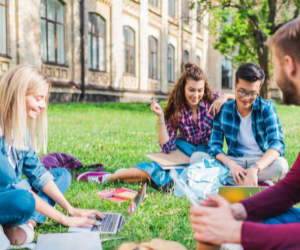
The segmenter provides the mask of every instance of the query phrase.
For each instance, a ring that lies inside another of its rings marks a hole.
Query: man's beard
[[[287,104],[287,105],[291,104],[300,105],[300,94],[297,89],[295,83],[288,79],[286,75],[282,72],[284,74],[283,81],[278,84],[280,86],[283,93],[283,103]]]

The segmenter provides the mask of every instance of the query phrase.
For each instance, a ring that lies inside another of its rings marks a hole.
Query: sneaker
[[[0,224],[0,248],[1,250],[5,250],[9,248],[10,244],[10,242],[4,233],[2,226]]]
[[[9,228],[5,227],[3,228],[6,236],[10,242],[11,245],[21,245],[28,244],[32,242],[34,238],[34,228],[32,224],[30,223],[26,223],[28,224],[23,224],[18,226]]]
[[[108,174],[109,175],[111,174],[108,172],[86,172],[82,174],[78,174],[80,175],[76,176],[77,177],[77,181],[83,181],[95,183],[105,182],[107,178]]]

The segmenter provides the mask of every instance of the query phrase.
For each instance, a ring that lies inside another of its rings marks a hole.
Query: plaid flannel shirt
[[[188,142],[197,145],[199,144],[206,145],[210,137],[212,129],[213,117],[212,113],[207,113],[210,107],[210,103],[207,101],[200,101],[199,106],[197,112],[197,124],[193,119],[192,115],[192,111],[186,104],[182,109],[179,116],[178,121],[178,129],[171,128],[169,122],[166,126],[169,136],[169,141],[163,145],[159,143],[159,144],[162,149],[164,153],[168,153],[173,150],[176,145],[176,141],[177,137],[183,139]],[[216,92],[213,94],[213,98],[216,99],[220,97],[222,93]],[[179,135],[176,134],[179,129]]]
[[[261,150],[265,152],[269,149],[274,149],[278,151],[282,157],[284,156],[285,146],[283,139],[284,138],[277,114],[273,106],[272,102],[268,100],[264,100],[260,97],[258,97],[253,104],[253,109],[251,114],[252,118],[252,129],[254,137]],[[213,127],[211,137],[208,145],[210,148],[209,153],[213,158],[218,154],[225,154],[222,149],[223,147],[224,135],[228,148],[228,155],[242,158],[243,154],[236,146],[237,137],[239,130],[240,120],[235,99],[224,104],[220,112],[214,117]]]

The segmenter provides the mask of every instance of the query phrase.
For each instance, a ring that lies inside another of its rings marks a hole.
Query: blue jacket
[[[17,164],[16,169],[13,168],[8,160],[7,154],[8,150],[8,145],[4,141],[3,137],[0,137],[0,192],[7,191],[13,189],[18,189],[31,190],[31,185],[38,191],[42,189],[45,184],[54,179],[53,175],[46,171],[45,167],[40,161],[37,153],[30,149],[30,144],[28,151],[17,150],[12,148],[13,153]],[[28,179],[29,180],[22,179],[22,172]]]
[[[261,150],[264,152],[271,148],[277,150],[281,156],[284,156],[285,146],[283,139],[284,138],[277,114],[271,101],[262,99],[261,97],[258,97],[253,104],[253,109],[251,114],[252,118],[252,129],[254,137]],[[228,155],[242,158],[243,154],[236,146],[237,137],[239,129],[240,121],[235,100],[231,100],[223,105],[223,106],[219,113],[214,117],[212,132],[208,145],[210,148],[209,153],[213,158],[218,154],[226,154],[222,149],[223,147],[224,135],[228,148]]]

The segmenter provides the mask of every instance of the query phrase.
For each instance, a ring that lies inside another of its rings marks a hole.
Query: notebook
[[[183,169],[189,166],[190,160],[190,158],[189,157],[178,150],[174,150],[167,154],[166,154],[162,152],[158,153],[146,154],[146,156],[158,164],[163,170],[178,169]]]
[[[44,234],[38,235],[37,244],[35,250],[79,250],[85,249],[92,250],[102,250],[102,246],[100,238],[97,232],[91,233],[75,233],[77,234],[69,233]]]

